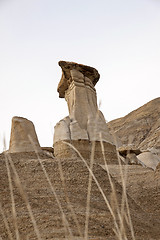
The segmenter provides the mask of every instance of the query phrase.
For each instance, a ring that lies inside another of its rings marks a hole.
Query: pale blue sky
[[[98,99],[102,103],[101,108],[107,121],[109,120],[121,117],[151,100],[160,96],[160,0],[83,0],[79,1],[67,0],[56,1],[52,0],[0,0],[0,81],[1,85],[0,98],[0,107],[1,111],[0,124],[0,151],[2,151],[2,138],[5,133],[7,145],[8,147],[11,124],[11,118],[14,116],[20,116],[25,117],[34,122],[41,146],[52,146],[54,126],[59,120],[68,115],[67,105],[64,99],[59,99],[56,89],[61,76],[61,70],[58,64],[59,60],[73,61],[95,67],[99,72],[101,77],[96,86]]]

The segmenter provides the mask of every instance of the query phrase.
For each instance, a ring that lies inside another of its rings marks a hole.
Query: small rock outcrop
[[[105,155],[109,154],[111,158],[116,158],[116,150],[113,141],[112,137],[109,132],[105,119],[103,115],[99,110],[97,104],[97,100],[96,91],[94,87],[98,80],[100,76],[97,70],[91,67],[71,62],[60,61],[59,65],[62,69],[62,76],[58,86],[59,97],[64,98],[67,102],[69,112],[69,116],[66,117],[56,124],[55,128],[54,139],[54,152],[56,157],[66,158],[67,157],[73,157],[75,151],[71,151],[70,147],[64,144],[63,141],[67,141],[75,146],[85,158],[90,158],[91,148],[92,142],[96,140],[96,147],[95,154],[102,155],[102,149],[101,151],[100,141],[102,140],[105,146]]]
[[[10,140],[9,151],[10,153],[23,152],[34,152],[35,150],[39,152],[41,152],[42,151],[39,143],[35,129],[35,128],[32,122],[25,118],[19,117],[18,118],[17,116],[12,118],[12,123]]]
[[[140,149],[137,149],[134,145],[130,144],[128,145],[124,145],[120,147],[117,149],[119,153],[119,156],[123,163],[124,162],[125,164],[134,165],[141,165],[145,167],[145,163],[144,165],[137,157],[138,154],[142,153]]]
[[[131,145],[124,145],[118,148],[118,151],[120,154],[121,155],[124,157],[128,156],[126,155],[129,154],[133,153],[137,155],[141,153],[142,151],[141,150],[137,148],[133,145],[129,144]]]
[[[135,153],[128,153],[126,157],[126,162],[128,162],[128,164],[138,165],[139,163],[138,159]]]
[[[137,156],[138,159],[145,164],[145,166],[150,168],[154,170],[156,170],[156,168],[160,162],[160,158],[156,155],[150,152],[144,152],[138,155]]]

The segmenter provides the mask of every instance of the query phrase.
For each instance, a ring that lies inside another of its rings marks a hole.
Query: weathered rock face
[[[69,116],[63,119],[55,126],[54,141],[54,148],[55,156],[59,156],[60,149],[58,149],[61,145],[61,150],[63,149],[62,145],[64,140],[68,141],[72,141],[72,145],[77,145],[76,141],[85,140],[85,145],[87,149],[90,145],[90,142],[95,141],[101,141],[106,142],[112,146],[113,151],[116,157],[115,148],[113,144],[113,140],[109,132],[105,119],[103,115],[99,110],[97,104],[97,100],[96,91],[94,87],[100,76],[97,70],[93,68],[79,64],[68,62],[60,61],[59,64],[62,69],[62,77],[58,86],[59,96],[63,98],[67,101],[69,112]],[[61,144],[56,144],[61,142]]]
[[[98,81],[100,77],[100,75],[96,69],[89,66],[84,65],[75,63],[73,62],[59,61],[59,65],[62,69],[62,76],[60,81],[58,85],[58,90],[60,99],[65,97],[65,92],[68,88],[70,84],[70,81],[72,81],[71,77],[71,73],[70,71],[74,69],[75,70],[81,73],[86,77],[90,79],[93,85],[95,86]]]
[[[12,120],[11,134],[10,139],[9,152],[13,153],[16,152],[32,152],[36,150],[36,151],[40,152],[41,150],[40,146],[35,130],[35,128],[32,122],[27,119],[20,117],[13,117]],[[30,139],[30,137],[32,139],[32,143]]]
[[[130,113],[124,117],[114,120],[108,123],[108,127],[114,131],[115,135],[117,135],[121,140],[124,145],[132,144],[137,148],[143,150],[149,150],[152,152],[160,155],[160,98],[156,98],[141,107]]]
[[[62,141],[56,142],[54,145],[54,153],[58,158],[65,159],[75,158],[75,159],[80,156],[79,155],[72,147],[65,143],[68,143],[75,147],[83,157],[85,160],[90,159],[91,155],[92,147],[93,147],[92,142],[91,142],[87,140],[69,140],[71,141],[65,140],[64,142]],[[115,146],[107,142],[103,142],[105,159],[106,159],[108,165],[109,164],[118,164],[117,155]],[[104,164],[104,161],[102,152],[101,143],[98,141],[95,142],[94,157],[94,162],[101,164]]]
[[[157,166],[160,162],[160,158],[154,154],[153,154],[150,152],[144,152],[140,154],[136,157],[140,160],[140,161],[144,163],[146,167],[153,168],[151,169],[155,170]]]
[[[140,143],[139,147],[142,149],[147,149],[156,154],[159,154],[160,157],[160,108],[159,110],[159,119],[153,123],[153,125],[146,138]],[[160,106],[160,103],[159,104]]]

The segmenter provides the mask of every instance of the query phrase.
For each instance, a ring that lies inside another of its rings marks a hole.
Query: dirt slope
[[[127,172],[127,181],[126,186],[128,194],[132,197],[135,201],[144,211],[154,215],[158,217],[160,214],[160,206],[159,208],[160,200],[160,174],[158,171],[154,171],[151,169],[136,165],[130,165],[124,166],[123,164],[122,169],[124,175],[126,170]],[[120,169],[118,165],[109,165],[109,170],[112,177],[115,178],[122,186],[122,180],[120,172]]]
[[[114,120],[108,123],[109,128],[113,130],[118,137],[119,137],[123,144],[134,144],[137,148],[140,147],[140,148],[145,150],[148,148],[150,149],[154,147],[156,149],[160,152],[160,98],[157,98],[147,103],[141,107],[133,111],[124,117],[117,119]]]
[[[44,175],[35,154],[25,154],[11,154],[12,158],[24,188],[28,196],[29,201],[39,229],[43,239],[64,239],[65,235],[65,230],[62,221],[62,217],[56,201]],[[82,232],[84,232],[85,215],[88,180],[88,171],[83,162],[79,159],[65,161],[61,161],[63,172],[65,177],[66,187],[65,189],[77,216]],[[112,218],[95,183],[92,183],[90,216],[89,227],[89,235],[90,239],[107,239],[112,240],[116,239],[113,230],[113,223]],[[138,240],[149,239],[159,239],[160,233],[159,225],[160,223],[160,219],[153,215],[148,214],[139,207],[132,198],[129,197],[129,202],[136,238]],[[58,163],[57,159],[46,158],[46,156],[42,154],[43,163],[51,180],[55,187],[58,198],[65,213],[74,236],[78,236],[77,228],[67,204],[66,203],[65,191],[61,181]],[[21,239],[37,239],[33,231],[33,227],[28,214],[24,201],[19,193],[14,183],[14,194],[16,205],[16,210],[18,218],[18,226],[20,233]],[[13,234],[13,221],[11,211],[11,199],[8,185],[8,180],[3,153],[0,157],[0,181],[1,185],[0,192],[0,198],[2,205],[2,207],[9,222],[10,227]],[[94,173],[106,195],[110,200],[111,190],[108,178],[105,170],[102,169],[100,165],[94,164]],[[0,235],[2,239],[8,239],[8,238],[4,224],[0,213]],[[116,190],[118,202],[121,202],[122,189],[119,183],[113,179]],[[129,232],[128,239],[131,239]]]

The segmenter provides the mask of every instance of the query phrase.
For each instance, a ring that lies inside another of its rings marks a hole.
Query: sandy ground
[[[17,154],[10,154],[24,190],[29,202],[39,230],[42,239],[64,239],[68,234],[58,204],[43,172],[41,166],[34,153],[21,153]],[[159,173],[155,174],[152,170],[145,169],[140,166],[129,166],[127,184],[128,199],[135,235],[135,239],[140,240],[146,239],[151,240],[156,240],[160,239],[160,203],[159,190],[160,184],[159,177]],[[88,171],[83,162],[79,159],[61,160],[61,164],[65,182],[65,187],[60,176],[59,160],[48,157],[44,154],[41,154],[40,157],[58,197],[59,201],[67,220],[74,238],[72,239],[84,239],[79,237],[78,229],[66,199],[69,199],[79,223],[82,235],[84,232],[86,205],[88,182]],[[113,231],[114,225],[112,217],[96,184],[92,181],[90,212],[89,225],[89,239],[95,239],[99,240],[103,239],[112,240],[117,239]],[[20,235],[20,239],[37,239],[27,209],[24,198],[20,193],[15,182],[15,177],[11,169],[13,184],[13,190],[16,208],[18,227]],[[15,238],[14,221],[11,210],[11,199],[4,155],[0,154],[0,201],[14,240]],[[95,176],[112,206],[116,210],[115,203],[106,171],[99,164],[95,164],[93,169]],[[110,165],[109,167],[116,192],[119,207],[121,206],[122,192],[121,181],[119,171],[117,165]],[[9,240],[1,212],[0,215],[0,238]],[[126,223],[126,230],[128,239],[132,239],[130,232]]]

